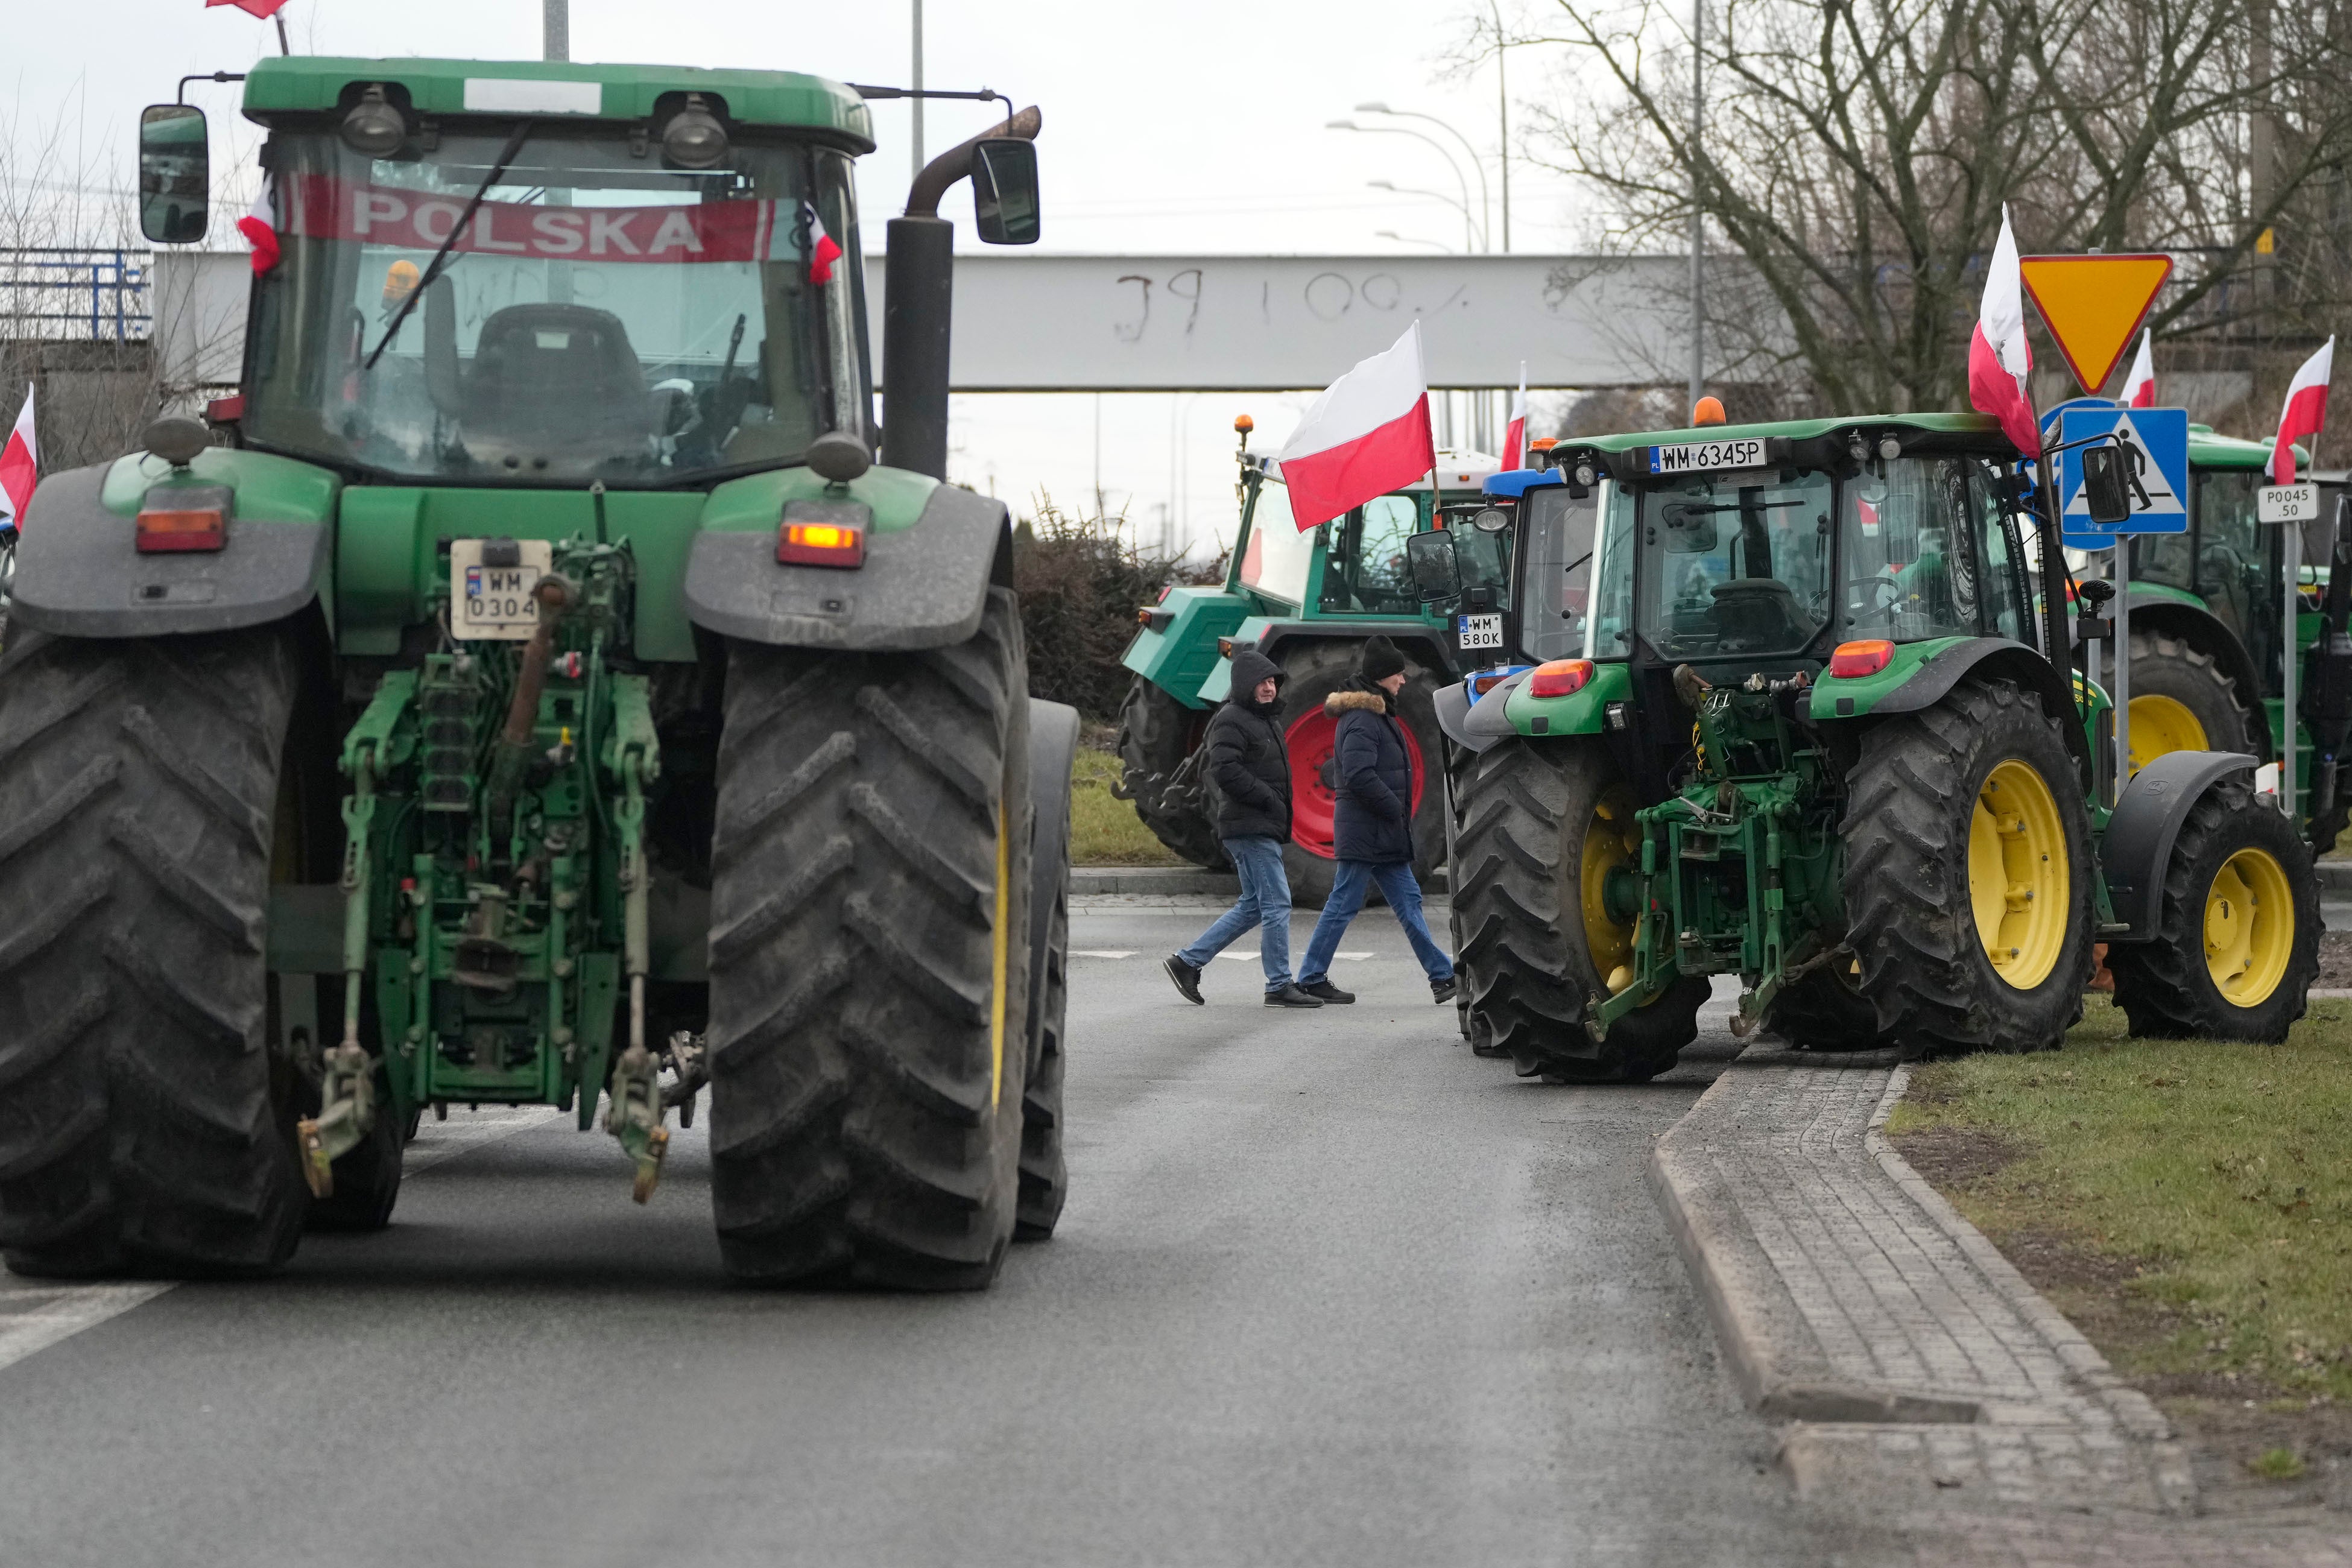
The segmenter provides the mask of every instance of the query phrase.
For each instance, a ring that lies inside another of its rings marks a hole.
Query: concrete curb
[[[2352,860],[2323,860],[2316,861],[2315,867],[2323,895],[2331,893],[2352,895]]]
[[[2145,1394],[2126,1384],[2084,1334],[2035,1289],[1990,1240],[1908,1165],[1882,1131],[1908,1086],[1909,1066],[1896,1066],[1864,1138],[1864,1146],[1883,1171],[1951,1239],[1997,1292],[2000,1294],[2131,1436],[2148,1444],[2157,1491],[2168,1513],[2189,1515],[2198,1512],[2198,1490],[2187,1455],[2164,1415]]]
[[[1648,1167],[1651,1184],[1688,1270],[1706,1303],[1732,1377],[1748,1405],[1769,1419],[1822,1423],[1969,1424],[1982,1417],[1975,1399],[1842,1379],[1748,1224],[1730,1184],[1688,1130],[1706,1101],[1735,1089],[1739,1069],[1736,1061],[1717,1078],[1692,1110],[1654,1144]]]

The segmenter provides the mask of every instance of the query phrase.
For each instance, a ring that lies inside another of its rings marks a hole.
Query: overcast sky
[[[1369,188],[1374,179],[1457,195],[1456,174],[1436,150],[1412,137],[1326,130],[1366,100],[1440,116],[1475,144],[1496,197],[1496,77],[1491,60],[1466,73],[1454,66],[1489,0],[1193,0],[1181,5],[1112,0],[931,0],[925,6],[928,85],[994,88],[1044,110],[1045,249],[1084,252],[1423,253],[1465,246],[1463,215],[1439,201]],[[142,103],[170,100],[179,75],[241,68],[278,45],[270,25],[194,0],[85,0],[70,6],[11,6],[0,128],[20,151],[54,126],[65,140],[62,169],[111,187],[129,185],[131,130]],[[908,0],[572,0],[574,59],[803,69],[845,80],[903,85],[910,70]],[[1150,539],[1173,502],[1178,540],[1232,534],[1231,421],[1242,410],[1257,418],[1259,445],[1279,444],[1307,397],[1212,394],[1108,395],[1100,399],[1100,482]],[[1084,395],[959,397],[952,476],[992,489],[1024,510],[1035,494],[1089,506],[1097,472],[1097,398]],[[292,0],[284,12],[297,53],[529,58],[541,53],[540,0]],[[1514,156],[1511,248],[1521,252],[1574,248],[1581,230],[1566,182]],[[860,163],[861,201],[872,236],[901,203],[911,160],[908,108],[875,106],[879,151]],[[196,83],[188,100],[213,112],[216,174],[251,158],[252,131],[236,121],[235,87]],[[933,153],[992,121],[990,108],[931,102],[925,140]],[[1511,51],[1511,97],[1519,105],[1551,89],[1551,51],[1531,46]],[[1392,121],[1446,141],[1478,201],[1467,154],[1427,121]],[[1501,0],[1505,20],[1536,18],[1538,0]]]

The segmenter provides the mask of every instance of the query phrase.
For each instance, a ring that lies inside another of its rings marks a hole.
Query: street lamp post
[[[1483,161],[1473,144],[1457,129],[1438,117],[1416,111],[1399,111],[1379,100],[1357,105],[1356,111],[1426,121],[1440,127],[1460,142],[1479,176],[1481,225],[1482,230],[1492,233],[1490,199]],[[1374,127],[1362,129],[1402,131],[1402,128]],[[1465,199],[1466,203],[1467,194],[1465,182]]]
[[[1474,216],[1466,205],[1444,193],[1414,187],[1400,187],[1386,180],[1368,181],[1369,187],[1397,194],[1428,197],[1455,207],[1464,216],[1465,227],[1465,248],[1475,254],[1480,247],[1475,236]]]
[[[1468,183],[1459,165],[1444,144],[1424,133],[1403,127],[1373,126],[1365,127],[1346,119],[1327,122],[1326,128],[1361,133],[1402,134],[1420,141],[1438,151],[1454,174],[1462,191],[1462,199],[1458,205],[1465,214],[1466,226],[1472,220]],[[1480,242],[1473,241],[1468,247],[1475,251],[1483,247]]]
[[[1691,359],[1689,375],[1689,400],[1694,408],[1704,393],[1704,305],[1702,290],[1702,261],[1704,239],[1701,200],[1700,145],[1703,130],[1703,46],[1706,0],[1693,0],[1691,119],[1689,149],[1691,216],[1690,229]]]
[[[1454,254],[1452,247],[1435,240],[1423,237],[1404,236],[1393,230],[1375,231],[1375,237],[1388,238],[1397,242],[1429,247],[1444,254]]]
[[[1510,221],[1507,55],[1508,46],[1500,16],[1498,0],[1488,0],[1495,22],[1496,40],[1498,123],[1498,166],[1501,193],[1501,233],[1503,252],[1508,253],[1511,249]]]

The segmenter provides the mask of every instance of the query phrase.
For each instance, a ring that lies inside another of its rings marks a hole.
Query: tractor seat
[[[467,444],[478,458],[516,467],[557,453],[574,459],[587,447],[631,458],[649,451],[656,414],[643,370],[621,320],[612,312],[575,304],[531,303],[501,308],[484,322],[464,386],[464,425]]]

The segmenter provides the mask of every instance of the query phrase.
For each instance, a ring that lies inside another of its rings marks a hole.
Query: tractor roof
[[[333,112],[349,101],[347,90],[365,83],[398,84],[416,111],[435,115],[543,113],[575,115],[583,120],[644,121],[664,94],[694,91],[722,101],[726,117],[740,125],[791,128],[826,132],[865,153],[874,147],[870,110],[855,89],[827,79],[795,72],[557,62],[270,56],[255,63],[247,79],[243,109],[248,118],[266,122],[277,115]],[[569,95],[541,84],[572,84]]]
[[[2000,426],[1990,416],[1973,414],[1924,413],[1898,415],[1866,415],[1732,426],[1717,426],[1563,439],[1561,444],[1611,454],[1647,446],[1749,438],[1783,437],[1800,441],[1849,426],[1895,427],[1943,433],[1998,435]]]
[[[2249,440],[2216,434],[2210,426],[2192,424],[2189,427],[2189,457],[2192,467],[2227,468],[2262,468],[2266,465],[2272,451],[2271,442]],[[2301,447],[2296,447],[2299,460],[2307,460]]]

